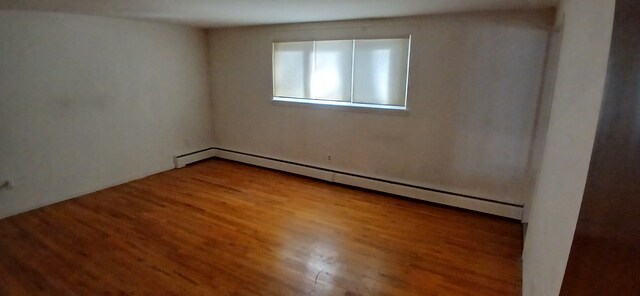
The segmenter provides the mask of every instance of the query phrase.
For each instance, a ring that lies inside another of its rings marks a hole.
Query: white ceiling
[[[324,21],[403,16],[472,11],[503,10],[545,8],[554,6],[559,0],[0,0],[0,10],[23,10],[46,11],[134,18],[162,21],[208,27]]]

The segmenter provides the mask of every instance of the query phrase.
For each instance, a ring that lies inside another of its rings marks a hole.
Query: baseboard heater
[[[181,168],[191,163],[213,157],[221,158],[282,171],[328,181],[402,196],[445,205],[521,220],[523,211],[522,206],[518,205],[435,189],[379,179],[302,164],[268,157],[220,148],[210,148],[174,157],[175,168]]]

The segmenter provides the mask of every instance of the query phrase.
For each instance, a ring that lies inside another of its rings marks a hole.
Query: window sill
[[[357,103],[339,101],[321,100],[306,99],[283,97],[273,97],[273,102],[279,102],[296,103],[313,105],[328,106],[333,106],[353,108],[366,109],[389,110],[403,111],[407,111],[406,106],[382,105],[375,104]]]

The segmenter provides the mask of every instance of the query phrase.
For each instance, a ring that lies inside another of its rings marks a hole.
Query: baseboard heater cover
[[[210,148],[174,157],[175,168],[181,168],[191,163],[213,157],[231,160],[305,176],[332,182],[398,195],[421,200],[495,215],[520,220],[522,219],[522,210],[521,206],[462,195],[427,188],[370,178],[332,170],[295,163],[287,161],[219,148]]]
[[[182,168],[189,164],[216,156],[216,148],[208,148],[205,149],[181,155],[174,157],[174,162],[175,168]]]

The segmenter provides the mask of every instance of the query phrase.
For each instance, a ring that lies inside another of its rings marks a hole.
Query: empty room
[[[0,0],[0,295],[605,295],[640,295],[640,127],[640,2],[629,0],[348,0],[340,1],[252,0]]]

